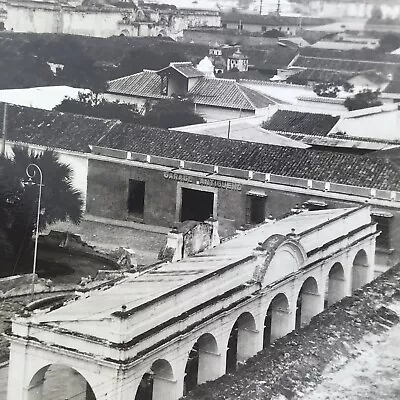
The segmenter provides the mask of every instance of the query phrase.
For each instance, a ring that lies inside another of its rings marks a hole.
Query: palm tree
[[[2,253],[6,256],[11,251],[14,262],[22,251],[27,251],[30,247],[32,235],[35,229],[39,179],[35,175],[32,180],[37,185],[23,185],[26,178],[26,167],[33,163],[39,166],[43,173],[43,182],[41,202],[42,207],[40,219],[40,231],[57,221],[64,221],[68,219],[77,225],[82,219],[83,202],[80,191],[73,187],[71,176],[73,172],[69,166],[60,162],[56,153],[50,149],[38,154],[30,153],[27,148],[13,147],[14,156],[12,160],[3,157],[0,161],[0,221],[4,221],[0,226],[0,258]]]

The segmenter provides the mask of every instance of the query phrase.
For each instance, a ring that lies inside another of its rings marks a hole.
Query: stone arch
[[[257,247],[256,250],[260,252],[259,258],[263,260],[262,264],[257,267],[254,274],[254,279],[262,284],[263,287],[270,283],[274,282],[297,271],[306,258],[306,252],[298,241],[290,235],[284,236],[280,234],[276,234],[271,236]]]
[[[314,316],[320,312],[320,296],[316,279],[313,277],[308,277],[303,283],[298,295],[296,305],[296,313],[295,328],[298,329],[308,324],[312,318]]]
[[[185,370],[184,387],[184,394],[186,394],[192,390],[198,385],[205,382],[216,379],[220,376],[219,371],[220,353],[219,355],[217,341],[213,335],[209,333],[205,333],[199,338],[193,346],[189,354]]]
[[[121,37],[129,36],[129,31],[125,29],[121,31],[119,35]]]
[[[143,375],[136,393],[135,400],[173,400],[175,397],[176,382],[171,364],[166,359],[159,359],[154,361],[148,372]]]
[[[58,394],[64,398],[83,398],[89,400],[97,400],[92,387],[84,376],[78,371],[72,367],[60,364],[48,364],[37,371],[32,378],[28,387],[27,400],[41,400],[50,396],[54,397]]]
[[[327,277],[326,289],[325,294],[324,306],[327,307],[339,301],[344,297],[345,291],[345,279],[344,268],[340,262],[336,262],[331,268]]]
[[[290,315],[289,302],[285,294],[279,292],[272,300],[268,308],[264,322],[263,348],[267,347],[274,341],[279,338],[285,336],[289,332],[290,328]]]
[[[352,267],[351,290],[352,294],[367,283],[368,283],[368,266],[369,268],[368,258],[367,254],[365,250],[361,249],[357,253],[353,261]]]
[[[249,312],[243,312],[236,320],[231,329],[227,347],[226,360],[226,372],[232,372],[236,370],[238,363],[242,363],[252,356],[257,353],[255,336],[257,335],[255,317]]]

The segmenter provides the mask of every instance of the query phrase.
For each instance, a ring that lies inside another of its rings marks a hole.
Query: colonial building
[[[167,99],[174,95],[190,97],[194,101],[196,111],[208,121],[213,121],[246,116],[266,114],[270,106],[277,103],[273,99],[254,90],[244,86],[234,80],[226,79],[215,79],[207,77],[189,62],[174,62],[159,71],[144,70],[143,72],[110,81],[105,98],[112,101],[116,100],[127,103],[137,104],[140,108],[150,101],[156,101],[162,99]]]
[[[74,297],[55,304],[38,303],[39,310],[27,310],[15,318],[8,336],[11,342],[7,400],[40,400],[49,396],[48,385],[61,366],[67,384],[62,396],[67,399],[114,400],[177,400],[200,384],[236,370],[239,365],[290,332],[308,325],[314,316],[372,280],[374,273],[374,257],[376,226],[371,220],[369,207],[304,212],[276,221],[270,221],[200,253],[177,262],[163,262],[141,273],[127,273],[120,281],[87,293],[82,298]]]

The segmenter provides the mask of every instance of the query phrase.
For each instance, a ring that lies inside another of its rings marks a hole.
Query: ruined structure
[[[206,10],[189,10],[185,9],[179,10],[173,8],[160,10],[144,6],[139,8],[132,3],[120,3],[116,6],[105,4],[97,4],[84,6],[50,1],[22,0],[5,0],[0,6],[0,20],[7,31],[22,32],[71,34],[101,37],[118,36],[170,36],[174,38],[183,34],[183,29],[198,27],[211,27],[220,26],[220,17],[218,11]]]
[[[176,400],[200,383],[213,380],[230,371],[278,338],[297,328],[305,325],[327,306],[350,294],[373,278],[376,226],[371,220],[369,207],[356,208],[319,211],[305,211],[281,220],[262,224],[214,248],[177,262],[161,264],[141,275],[136,274],[107,290],[93,292],[89,297],[69,302],[56,310],[29,315],[25,313],[14,319],[10,334],[11,346],[8,392],[8,400],[40,400],[46,387],[46,372],[50,366],[61,365],[75,371],[64,398],[107,400],[125,400],[149,398],[156,400]]]

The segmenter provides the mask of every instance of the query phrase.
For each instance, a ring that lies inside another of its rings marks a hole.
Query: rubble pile
[[[360,355],[357,346],[366,335],[383,333],[399,322],[399,316],[389,308],[390,304],[400,300],[400,263],[351,296],[344,299],[313,318],[309,325],[278,340],[274,344],[246,362],[244,366],[234,373],[225,375],[215,381],[203,384],[187,395],[184,399],[197,400],[224,400],[228,399],[243,400],[285,400],[294,399],[316,386],[322,379],[322,374],[329,364],[337,360],[343,363]]]

